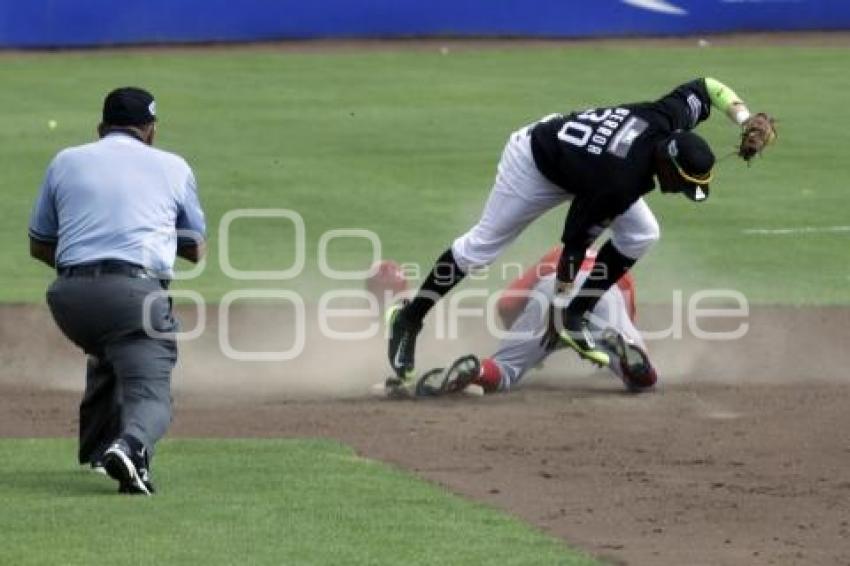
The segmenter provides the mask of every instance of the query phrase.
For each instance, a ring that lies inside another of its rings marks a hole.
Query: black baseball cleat
[[[390,383],[391,380],[405,382],[411,379],[415,373],[414,364],[416,341],[418,335],[422,328],[422,323],[413,322],[406,319],[403,314],[403,309],[409,302],[403,301],[392,306],[386,313],[386,321],[389,328],[388,353],[389,362],[396,376],[387,380],[387,386],[394,385]]]
[[[481,364],[477,357],[473,355],[466,355],[459,358],[446,370],[445,374],[444,389],[447,394],[462,392],[475,379],[479,377],[481,370]]]
[[[132,438],[126,437],[120,437],[105,452],[103,458],[103,465],[108,475],[119,482],[119,493],[137,495],[152,495],[155,491],[151,480],[147,462],[147,450],[141,443]]]
[[[597,348],[596,342],[583,315],[577,315],[567,311],[564,315],[564,329],[560,332],[560,336],[563,342],[578,353],[580,357],[602,367],[606,367],[610,365],[610,358],[607,353]]]
[[[435,368],[425,373],[417,381],[412,394],[416,397],[438,397],[462,392],[476,378],[480,375],[481,366],[477,357],[473,355],[466,355],[459,358],[448,368]]]
[[[621,334],[610,328],[605,331],[600,339],[601,344],[614,355],[616,362],[620,367],[621,377],[627,389],[632,392],[643,391],[651,388],[657,383],[657,373],[652,365],[646,352],[637,345],[628,340]]]
[[[413,395],[416,397],[437,397],[442,395],[445,375],[445,368],[433,368],[421,376],[416,382]]]

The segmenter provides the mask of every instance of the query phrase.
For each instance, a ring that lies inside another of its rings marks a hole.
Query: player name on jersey
[[[590,109],[565,122],[558,134],[558,138],[562,141],[580,147],[584,147],[590,154],[599,155],[614,137],[608,151],[619,157],[625,157],[634,141],[648,126],[647,122],[635,116],[630,117],[631,111],[624,107],[600,109]]]

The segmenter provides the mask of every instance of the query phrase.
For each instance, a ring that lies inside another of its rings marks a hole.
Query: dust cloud
[[[333,398],[354,399],[370,396],[370,387],[389,376],[383,326],[377,317],[337,318],[329,321],[329,327],[339,333],[370,332],[372,336],[353,340],[328,337],[320,324],[316,309],[308,306],[300,319],[292,309],[270,306],[232,309],[225,330],[221,326],[218,306],[208,306],[205,331],[196,339],[181,344],[180,360],[174,376],[174,390],[180,396],[202,402],[220,403],[267,400],[275,402]],[[669,335],[647,343],[659,374],[661,387],[692,383],[749,384],[819,381],[847,382],[850,353],[844,338],[850,316],[850,307],[752,307],[747,318],[705,318],[700,324],[702,331],[720,332],[735,329],[743,322],[749,327],[740,339],[713,341],[693,335],[685,315],[681,336],[675,336],[675,315],[669,305],[640,308],[638,325],[642,330]],[[85,357],[58,332],[45,306],[12,305],[1,308],[0,333],[2,360],[0,383],[30,386],[36,389],[82,390]],[[427,323],[419,342],[417,366],[423,370],[447,365],[457,356],[471,352],[485,356],[493,351],[498,340],[488,335],[482,323],[471,318],[461,321],[457,339],[437,338],[432,320]],[[526,385],[567,388],[580,378],[614,379],[605,372],[600,372],[564,350],[549,358],[542,369],[529,373]],[[227,331],[225,343],[238,352],[286,351],[295,345],[299,329],[303,332],[303,352],[289,361],[242,361],[224,355],[220,339]],[[193,312],[181,311],[184,329],[191,330],[197,321]]]

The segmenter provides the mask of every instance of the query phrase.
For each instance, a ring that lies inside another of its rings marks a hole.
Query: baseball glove
[[[775,120],[770,116],[765,113],[757,113],[748,119],[742,126],[741,140],[737,155],[749,163],[754,157],[758,155],[764,150],[766,146],[774,142],[777,136],[777,132],[775,128]]]

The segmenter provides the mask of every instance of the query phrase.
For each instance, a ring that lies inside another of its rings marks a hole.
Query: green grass
[[[510,131],[545,114],[593,105],[649,99],[692,77],[713,75],[734,87],[755,110],[767,110],[780,118],[780,142],[750,169],[731,157],[720,165],[711,200],[703,205],[655,193],[649,200],[662,222],[663,239],[637,269],[643,300],[668,302],[674,288],[733,287],[757,303],[850,303],[849,271],[844,261],[849,234],[744,236],[745,228],[849,225],[843,106],[850,87],[846,49],[806,47],[693,48],[587,44],[582,46],[455,51],[444,57],[435,50],[310,53],[214,50],[205,52],[96,52],[2,56],[0,102],[6,110],[0,141],[0,167],[4,172],[5,211],[0,228],[0,301],[39,301],[50,274],[26,257],[26,221],[43,169],[57,149],[92,138],[103,94],[114,86],[133,83],[148,87],[158,96],[161,147],[182,153],[195,167],[210,222],[213,254],[204,277],[180,286],[200,290],[210,301],[243,284],[224,278],[216,257],[218,219],[230,209],[280,207],[296,210],[306,219],[308,269],[303,277],[276,285],[310,292],[335,285],[316,274],[316,243],[323,232],[336,228],[367,228],[382,237],[384,255],[400,261],[427,264],[475,220],[486,197],[502,145]],[[290,229],[269,221],[234,225],[232,264],[243,269],[275,268],[291,261]],[[547,216],[520,238],[504,259],[529,261],[558,239],[564,210]],[[738,131],[720,115],[700,128],[721,155],[734,146]],[[354,240],[333,246],[332,265],[361,268],[369,261],[366,245]],[[46,128],[49,118],[60,122],[56,131]]]
[[[439,564],[574,565],[595,563],[516,520],[481,505],[467,502],[382,464],[356,456],[349,448],[327,441],[273,440],[171,440],[161,444],[155,475],[160,491],[154,498],[132,498],[115,494],[115,482],[74,466],[74,443],[69,440],[0,440],[0,563],[20,566],[34,564],[258,564]]]

